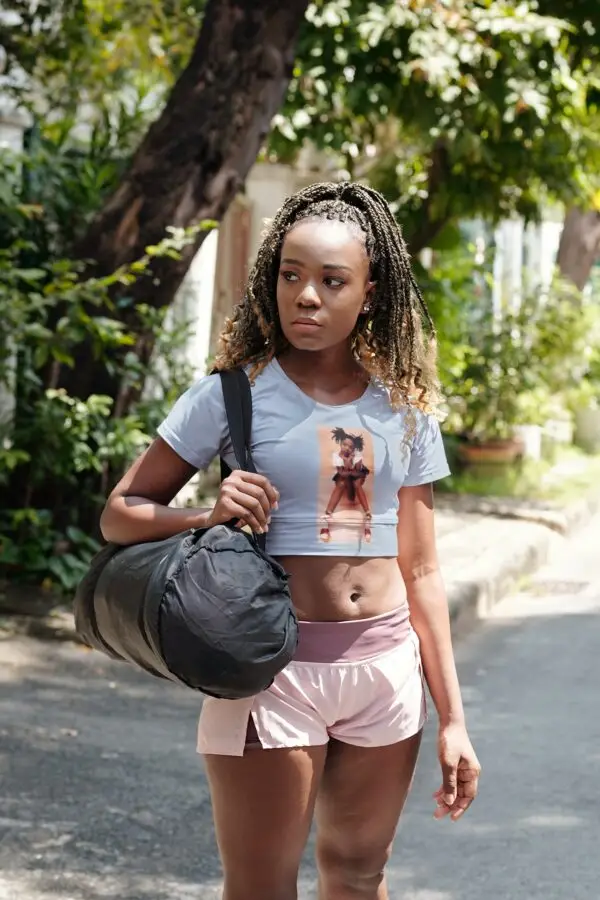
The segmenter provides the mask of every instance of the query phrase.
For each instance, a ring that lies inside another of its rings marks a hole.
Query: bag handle
[[[252,414],[252,398],[249,380],[244,370],[240,369],[219,371],[222,386],[227,422],[236,462],[239,469],[250,472],[256,472],[251,452]],[[227,476],[231,470],[222,459],[221,463],[227,467]]]
[[[245,371],[241,369],[219,371],[222,386],[227,422],[236,462],[239,469],[245,471],[253,473],[257,472],[252,456],[251,447],[252,419],[252,399],[250,383]],[[230,467],[221,458],[221,479],[224,480],[231,472]],[[256,535],[256,539],[261,550],[265,551],[266,541],[265,535]]]

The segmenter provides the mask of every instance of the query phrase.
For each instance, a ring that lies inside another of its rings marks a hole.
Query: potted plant
[[[516,437],[522,441],[524,458],[538,461],[542,459],[543,453],[543,447],[544,429],[552,413],[553,405],[551,391],[547,385],[540,383],[537,387],[523,392],[518,396],[518,408],[514,431]]]
[[[575,420],[575,430],[574,439],[576,444],[584,450],[590,453],[600,453],[600,382],[588,377],[583,379],[578,387],[571,392],[569,398],[571,407],[573,411]]]
[[[506,308],[494,311],[488,306],[466,317],[464,327],[470,343],[464,355],[462,367],[450,390],[450,404],[460,417],[462,439],[460,455],[467,462],[510,462],[523,455],[539,457],[544,428],[561,405],[560,399],[571,389],[580,389],[584,376],[595,385],[600,385],[600,311],[596,303],[584,303],[572,295],[571,289],[558,281],[542,294],[534,290]],[[578,404],[579,432],[587,446],[596,446],[597,403],[589,392]],[[559,425],[563,425],[564,412],[561,408]]]
[[[524,454],[524,442],[517,432],[517,426],[522,423],[522,394],[535,389],[538,384],[536,371],[529,365],[529,352],[521,332],[516,326],[514,314],[508,314],[498,321],[488,312],[473,330],[472,345],[465,350],[460,380],[452,389],[449,403],[461,421],[459,456],[465,463],[511,463]]]

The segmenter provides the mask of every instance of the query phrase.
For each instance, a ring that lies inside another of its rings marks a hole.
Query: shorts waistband
[[[406,604],[389,612],[371,618],[330,622],[299,621],[299,644],[293,662],[310,663],[325,663],[357,661],[371,658],[392,649],[409,637],[411,630],[408,605]]]

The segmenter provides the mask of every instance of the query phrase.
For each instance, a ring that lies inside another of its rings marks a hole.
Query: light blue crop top
[[[318,403],[299,389],[276,361],[272,362],[261,372],[252,388],[253,406],[252,451],[256,467],[280,492],[279,510],[274,511],[267,539],[267,551],[274,556],[309,555],[397,557],[397,534],[398,490],[404,486],[414,486],[445,478],[449,473],[438,421],[416,409],[393,411],[385,388],[373,380],[360,399],[344,405],[331,406]],[[236,466],[228,433],[221,383],[218,374],[201,378],[180,398],[157,432],[178,455],[198,469],[204,469],[220,454],[232,468]]]

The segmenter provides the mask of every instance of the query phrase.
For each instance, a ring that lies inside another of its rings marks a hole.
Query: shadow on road
[[[220,868],[210,820],[209,798],[201,764],[193,749],[199,698],[73,646],[22,640],[0,642],[0,897],[4,900],[105,900],[181,900],[219,897]],[[413,900],[455,900],[564,898],[582,900],[596,895],[598,815],[597,785],[600,781],[600,719],[596,700],[598,615],[536,615],[523,620],[490,622],[458,650],[471,734],[485,768],[481,795],[475,808],[460,825],[433,822],[431,793],[440,783],[434,753],[435,725],[430,723],[416,782],[389,870],[392,895]],[[301,897],[311,896],[314,873],[309,855],[303,870]]]
[[[16,667],[5,672],[1,684],[0,742],[2,779],[0,866],[3,876],[23,885],[15,897],[30,900],[23,888],[30,884],[33,897],[87,898],[130,897],[160,900],[198,895],[198,883],[209,884],[221,875],[211,828],[209,800],[200,760],[194,752],[195,730],[200,698],[146,677],[76,647],[30,642]]]

